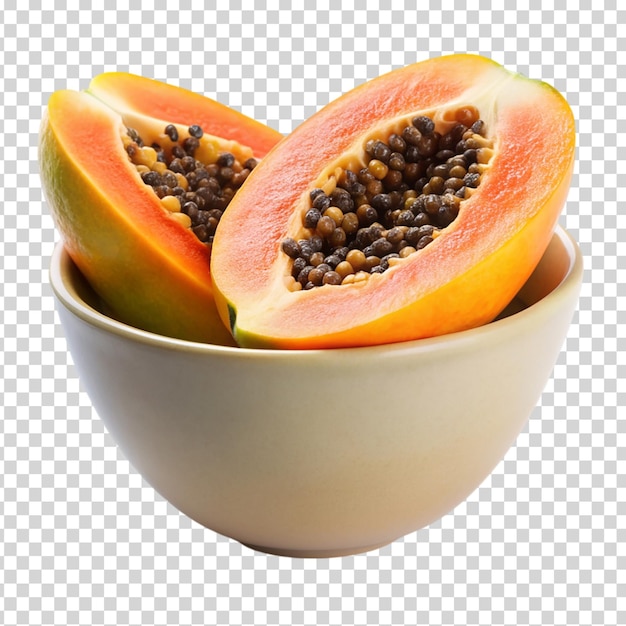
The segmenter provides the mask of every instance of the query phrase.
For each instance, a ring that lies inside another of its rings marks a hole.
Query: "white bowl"
[[[376,347],[314,351],[250,350],[187,342],[145,332],[120,323],[100,313],[98,301],[60,243],[54,251],[50,275],[59,314],[76,368],[98,414],[133,466],[167,501],[204,526],[259,550],[280,555],[326,557],[357,553],[377,548],[438,519],[464,500],[493,470],[523,428],[552,371],[575,309],[583,273],[579,248],[564,230],[558,228],[542,261],[508,311],[497,320],[480,328],[436,338]]]

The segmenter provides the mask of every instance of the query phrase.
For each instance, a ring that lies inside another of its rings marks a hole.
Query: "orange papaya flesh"
[[[547,246],[567,196],[574,162],[576,125],[566,100],[551,86],[510,72],[491,60],[476,55],[451,55],[408,66],[363,84],[324,107],[287,137],[252,173],[217,228],[212,270],[219,312],[240,346],[301,349],[358,346],[411,340],[464,330],[490,322],[507,306],[533,270]],[[445,134],[464,108],[475,109],[484,123],[485,147],[479,186],[458,203],[458,214],[428,246],[396,261],[385,271],[350,283],[298,290],[294,288],[293,261],[283,250],[285,239],[310,239],[313,233],[303,223],[311,205],[310,191],[334,185],[338,171],[357,171],[367,163],[365,145],[372,139],[387,140],[418,116],[431,117],[438,133]]]
[[[211,248],[199,240],[180,211],[167,210],[153,189],[142,181],[141,175],[125,148],[128,141],[128,120],[91,94],[85,92],[57,91],[51,97],[41,126],[39,155],[42,184],[56,224],[69,254],[101,299],[107,312],[121,321],[145,330],[182,339],[234,346],[234,341],[221,322],[216,309],[210,269]],[[212,153],[230,150],[243,157],[252,154],[253,150],[230,139],[209,136],[202,139],[202,150]],[[148,145],[163,138],[164,126],[161,120],[134,113],[131,120],[141,129],[142,137]],[[167,93],[170,99],[180,99],[176,106],[183,108],[188,92],[174,90]],[[252,128],[264,126],[241,115],[244,124]],[[183,126],[177,126],[181,137],[189,131]],[[209,110],[214,110],[213,102],[207,99]],[[282,136],[274,132],[274,143]]]
[[[222,140],[231,140],[236,144],[250,148],[255,157],[262,158],[283,137],[277,131],[219,102],[183,88],[145,77],[123,72],[107,72],[94,77],[87,90],[124,116],[129,126],[133,127],[133,119],[147,117],[159,120],[161,128],[170,123],[184,126],[199,125],[207,135],[212,135]],[[230,149],[224,144],[225,149]]]

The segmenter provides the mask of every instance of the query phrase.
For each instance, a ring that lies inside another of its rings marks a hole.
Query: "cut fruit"
[[[175,152],[187,145],[191,161],[200,160],[216,168],[221,155],[229,155],[229,165],[265,155],[283,136],[268,127],[203,96],[137,76],[115,73],[95,78],[88,92],[59,91],[52,94],[41,128],[39,154],[42,183],[53,217],[69,254],[114,318],[141,329],[186,340],[232,345],[234,341],[220,320],[215,306],[210,267],[211,246],[199,240],[190,215],[185,214],[183,193],[196,193],[201,183],[193,180],[183,168],[178,175],[168,170],[170,188],[161,177],[153,186],[145,176],[149,170],[162,176],[171,164]],[[237,190],[232,184],[220,199],[222,210]],[[212,234],[206,234],[204,241],[211,242]]]
[[[253,171],[216,230],[212,271],[220,314],[241,347],[328,348],[389,343],[439,335],[475,327],[493,320],[516,294],[531,273],[548,245],[568,192],[575,155],[575,125],[570,106],[551,86],[510,72],[489,59],[473,55],[451,55],[408,66],[372,80],[330,103],[295,130]],[[427,217],[431,231],[407,233]],[[407,162],[416,163],[411,174],[405,174]],[[462,131],[461,139],[444,137]]]

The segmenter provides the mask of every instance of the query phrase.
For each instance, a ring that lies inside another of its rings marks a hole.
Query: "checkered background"
[[[626,17],[616,1],[522,0],[514,10],[484,0],[388,3],[381,0],[226,2],[200,4],[133,0],[116,3],[64,1],[4,0],[0,65],[2,188],[0,192],[2,353],[2,417],[0,431],[0,624],[159,624],[353,624],[626,625],[626,258],[616,250],[626,239],[626,217],[619,190],[625,186],[626,146],[626,42],[616,34]],[[554,372],[524,432],[491,476],[467,500],[439,522],[365,555],[324,560],[288,559],[256,553],[189,520],[155,494],[119,452],[80,386],[55,313],[47,276],[48,262],[57,236],[42,196],[37,165],[38,125],[51,92],[61,88],[82,89],[100,72],[118,69],[154,77],[212,96],[286,133],[325,103],[361,82],[408,63],[456,50],[483,53],[512,69],[553,84],[567,97],[578,121],[578,162],[562,222],[580,243],[586,259],[586,278],[577,312]]]

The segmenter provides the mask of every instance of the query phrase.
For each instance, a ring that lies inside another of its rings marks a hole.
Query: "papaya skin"
[[[516,294],[532,272],[547,247],[568,193],[575,155],[575,122],[566,100],[551,86],[510,72],[488,58],[472,55],[454,55],[435,58],[400,69],[361,85],[324,107],[287,137],[253,173],[216,230],[213,275],[219,312],[240,346],[291,349],[337,348],[405,341],[470,329],[493,320]],[[288,290],[289,260],[280,251],[281,241],[302,231],[300,216],[310,191],[339,160],[359,159],[366,139],[397,120],[428,113],[444,124],[448,112],[465,103],[477,106],[495,148],[479,187],[462,204],[458,217],[434,242],[380,274],[350,285],[325,286],[305,291]],[[266,216],[262,224],[246,218],[253,206]],[[236,271],[232,267],[238,250],[247,250]]]
[[[141,329],[184,340],[234,346],[233,338],[221,322],[215,304],[210,268],[211,249],[199,241],[192,232],[169,217],[155,194],[142,180],[134,165],[130,163],[122,142],[126,124],[121,115],[88,92],[59,91],[52,94],[41,125],[39,150],[40,172],[44,191],[56,225],[70,256],[103,302],[103,307],[113,318]],[[188,92],[174,90],[167,96],[183,110]],[[154,133],[163,132],[163,122],[144,116],[142,122],[146,128],[154,128]],[[214,111],[214,103],[207,99],[209,112]],[[194,111],[203,106],[194,99]],[[281,136],[273,133],[274,144]],[[263,126],[254,121],[252,127]]]

